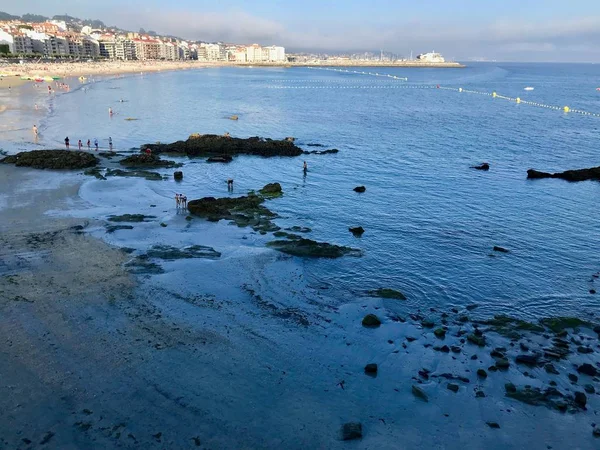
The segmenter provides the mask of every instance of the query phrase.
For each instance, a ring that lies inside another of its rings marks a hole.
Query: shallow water
[[[111,135],[117,150],[127,150],[147,142],[183,140],[191,133],[230,133],[235,136],[296,137],[301,147],[313,142],[341,150],[337,155],[308,155],[304,158],[271,158],[240,157],[228,165],[207,165],[203,160],[185,161],[184,182],[115,180],[106,183],[87,178],[79,194],[96,209],[86,211],[101,218],[115,211],[149,213],[159,209],[159,220],[172,220],[179,226],[153,232],[148,238],[191,243],[183,216],[175,216],[172,197],[182,191],[190,198],[227,195],[225,180],[234,177],[236,195],[279,180],[286,195],[267,204],[282,217],[275,222],[283,227],[298,225],[312,227],[310,238],[363,249],[364,257],[328,261],[308,260],[301,262],[312,286],[327,289],[341,304],[380,286],[399,289],[409,298],[406,308],[477,304],[482,315],[504,312],[530,318],[555,314],[578,314],[597,311],[597,297],[589,294],[591,275],[599,270],[600,238],[597,225],[600,183],[588,182],[570,184],[560,180],[526,181],[527,168],[556,171],[600,165],[596,140],[600,119],[511,103],[490,97],[435,89],[435,84],[498,93],[531,101],[600,112],[599,94],[595,90],[600,68],[594,65],[510,64],[476,64],[462,70],[400,69],[369,69],[374,72],[408,78],[408,82],[376,76],[297,68],[225,68],[116,77],[82,85],[72,82],[71,92],[44,99],[49,114],[39,122],[42,146],[59,147],[67,134],[73,143],[98,138],[103,148]],[[253,252],[267,240],[232,227],[203,223],[192,230],[222,230],[223,239],[212,245]],[[28,132],[17,135],[3,132],[1,147],[11,150],[34,147]],[[106,239],[125,245],[143,241],[137,232],[129,235],[116,233]],[[468,167],[486,160],[492,165],[489,173],[476,171]],[[347,227],[361,225],[366,231],[362,238],[354,238]],[[511,249],[507,255],[492,252],[494,244]],[[367,193],[355,194],[351,188],[364,183]],[[305,158],[310,170],[304,178],[301,169]],[[233,114],[240,116],[237,122],[226,118]],[[191,268],[200,262],[185,261]]]

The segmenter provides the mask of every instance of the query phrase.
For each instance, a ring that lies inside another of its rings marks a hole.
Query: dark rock
[[[490,352],[490,356],[491,356],[494,358],[505,358],[505,354],[504,353],[499,351],[495,349]]]
[[[181,171],[175,171],[173,175],[175,180],[182,180],[183,178],[183,172]]]
[[[425,402],[428,402],[428,397],[426,393],[419,387],[413,384],[412,389],[412,394],[417,398]]]
[[[148,219],[155,219],[157,216],[148,216],[140,214],[124,214],[122,215],[114,216],[109,216],[107,220],[111,222],[126,222],[135,223],[144,222]]]
[[[574,374],[568,374],[568,377],[571,382],[576,382],[578,381],[578,377]]]
[[[428,380],[429,378],[429,370],[425,369],[421,369],[423,370],[418,371],[419,375],[425,379]]]
[[[434,335],[439,338],[442,339],[444,338],[446,334],[446,330],[443,329],[443,328],[439,328],[435,330],[434,331]]]
[[[467,336],[467,340],[472,343],[478,346],[483,347],[485,346],[486,342],[485,343],[485,338],[482,336],[478,336],[474,333]]]
[[[486,396],[484,392],[480,390],[477,390],[475,394],[476,398],[485,398]]]
[[[307,154],[315,154],[320,155],[331,154],[335,154],[339,152],[339,150],[337,149],[327,149],[329,150],[317,151],[305,151],[302,153]]]
[[[600,438],[600,427],[595,427],[593,430],[593,436],[597,438]]]
[[[356,192],[360,193],[364,193],[366,191],[366,187],[364,186],[358,186],[353,189]]]
[[[490,428],[495,429],[499,429],[500,427],[500,425],[498,423],[494,422],[486,422],[486,423]]]
[[[589,292],[591,294],[596,294],[596,290],[594,289],[590,289]]]
[[[379,289],[367,292],[370,296],[384,298],[389,299],[406,300],[406,297],[399,291],[393,289],[387,288],[379,288]]]
[[[266,185],[259,191],[260,194],[269,196],[273,196],[280,195],[283,193],[281,185],[278,183],[270,183]]]
[[[588,354],[593,353],[593,349],[591,347],[579,346],[577,350],[579,353],[584,354]]]
[[[236,138],[228,136],[192,134],[186,141],[179,141],[169,144],[148,144],[141,147],[144,148],[150,148],[153,153],[167,153],[184,154],[190,157],[221,155],[230,155],[230,156],[242,154],[267,157],[278,156],[298,156],[303,153],[302,149],[298,147],[290,140],[279,140],[265,139],[257,137],[245,138]]]
[[[459,388],[460,387],[456,384],[452,383],[448,383],[447,385],[447,389],[452,391],[453,392],[458,392]]]
[[[505,389],[507,393],[513,393],[517,392],[516,386],[512,383],[506,383],[505,385]]]
[[[559,373],[553,364],[549,363],[544,366],[544,367],[547,373],[558,375]]]
[[[454,353],[459,353],[461,352],[461,348],[457,346],[451,346],[451,351]]]
[[[341,432],[342,436],[342,440],[346,441],[351,440],[361,439],[363,435],[362,432],[362,423],[347,423],[343,425]]]
[[[493,251],[504,253],[509,253],[509,250],[506,249],[502,247],[498,246],[494,246],[493,249]]]
[[[567,329],[578,329],[582,327],[593,329],[593,325],[586,321],[577,318],[571,317],[554,317],[550,318],[541,319],[540,322],[542,325],[548,328],[555,333],[559,333]]]
[[[84,171],[84,175],[93,176],[98,179],[101,180],[106,180],[106,177],[102,175],[102,169],[97,167],[92,167],[94,168],[89,168]]]
[[[482,370],[481,368],[477,370],[477,376],[483,379],[487,378],[487,373],[483,368]]]
[[[147,154],[144,153],[132,155],[119,161],[120,164],[128,168],[163,168],[176,167],[180,165],[172,161],[162,160],[158,155],[152,154]]]
[[[181,249],[166,245],[156,245],[151,247],[146,254],[146,257],[167,260],[190,259],[198,258],[211,259],[220,259],[221,253],[214,250],[213,248],[205,246],[197,245],[188,246]]]
[[[130,230],[134,228],[133,226],[129,225],[107,225],[106,228],[106,232],[110,234],[110,233],[114,233],[115,231],[122,230]]]
[[[326,243],[319,242],[309,239],[302,238],[288,241],[279,240],[270,242],[266,245],[284,253],[299,257],[320,258],[339,258],[345,256],[361,256],[362,252],[358,249]]]
[[[367,364],[364,369],[365,373],[370,374],[377,374],[378,370],[378,365],[374,363],[369,363],[371,364]]]
[[[572,182],[575,182],[589,180],[600,180],[600,167],[593,167],[593,168],[570,170],[564,172],[554,173],[549,173],[538,171],[530,168],[527,172],[527,178],[530,179],[553,178],[557,178]]]
[[[489,163],[482,163],[482,164],[475,166],[471,166],[471,168],[478,170],[487,171],[491,168],[490,167]]]
[[[501,358],[496,360],[496,367],[501,370],[505,370],[509,368],[510,364],[508,360],[505,358]]]
[[[584,390],[589,394],[595,394],[596,391],[594,386],[590,384],[586,384],[584,387]]]
[[[206,162],[211,163],[229,163],[233,161],[233,157],[229,155],[219,155],[215,156],[212,156],[208,158],[207,158]]]
[[[56,170],[67,169],[83,169],[95,166],[100,160],[93,155],[89,153],[79,151],[61,150],[35,150],[33,151],[21,152],[14,155],[8,156],[1,160],[0,163],[9,164],[14,164],[19,167],[30,167],[38,169],[52,169]]]
[[[440,347],[439,346],[433,347],[433,350],[438,351],[440,351],[444,353],[448,353],[450,352],[450,348],[446,345]]]
[[[108,169],[105,174],[106,177],[131,177],[144,178],[150,181],[160,181],[164,179],[159,173],[147,171],[139,170],[130,170],[112,169]]]
[[[375,315],[373,314],[369,314],[364,317],[362,321],[362,325],[365,327],[378,327],[382,324],[381,323],[380,319]]]
[[[577,371],[581,374],[587,375],[593,377],[594,377],[600,374],[600,373],[595,367],[588,363],[584,363],[577,368]]]
[[[424,319],[421,321],[421,325],[426,328],[432,328],[436,325],[435,324],[431,319]]]
[[[517,356],[515,360],[518,364],[522,364],[530,366],[537,366],[537,365],[539,361],[539,356],[537,355],[526,354],[522,354]]]
[[[353,227],[349,228],[349,230],[353,235],[359,237],[363,235],[365,231],[363,227],[359,226],[360,227]]]
[[[574,399],[576,404],[585,409],[587,402],[587,396],[582,392],[575,392]]]

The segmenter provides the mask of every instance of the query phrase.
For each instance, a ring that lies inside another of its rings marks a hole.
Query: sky
[[[285,45],[286,51],[337,52],[386,51],[406,56],[434,50],[442,53],[446,58],[461,61],[478,59],[512,61],[600,62],[600,0],[262,0],[160,0],[105,0],[98,2],[86,0],[62,0],[58,2],[30,0],[20,0],[0,7],[4,11],[13,14],[35,13],[49,16],[66,13],[75,17],[99,19],[106,24],[136,31],[141,28],[194,40]]]

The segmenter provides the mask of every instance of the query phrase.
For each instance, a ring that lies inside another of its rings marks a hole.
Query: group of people
[[[68,151],[70,148],[70,140],[68,136],[64,139],[65,146]],[[96,137],[93,142],[96,151],[100,150],[99,149],[99,143]],[[113,149],[113,144],[112,137],[109,137],[108,141],[109,143],[109,148],[111,152]],[[78,149],[81,150],[83,149],[83,142],[80,138],[78,141]],[[91,150],[92,141],[89,138],[87,141],[87,150]],[[38,130],[35,124],[33,128],[36,136],[38,135]]]
[[[175,195],[176,205],[177,209],[182,208],[186,208],[187,206],[187,198],[186,196],[182,194],[176,193]]]

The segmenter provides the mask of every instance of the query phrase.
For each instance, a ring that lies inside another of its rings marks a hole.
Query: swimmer
[[[304,161],[303,166],[303,171],[306,172],[307,172],[308,168],[307,163],[308,162]]]
[[[109,137],[109,150],[111,151],[113,150],[113,146],[112,137]]]

